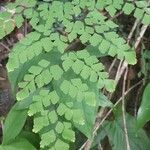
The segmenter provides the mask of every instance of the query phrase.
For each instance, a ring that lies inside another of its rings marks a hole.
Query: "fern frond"
[[[101,61],[101,58],[98,59],[99,55],[105,55],[116,57],[129,63],[130,64],[135,64],[136,62],[135,52],[127,43],[124,39],[117,34],[118,25],[111,21],[98,10],[106,9],[112,16],[123,7],[123,11],[127,14],[132,13],[134,5],[130,2],[125,4],[122,0],[116,1],[101,0],[97,2],[93,0],[74,0],[70,2],[62,2],[54,0],[44,0],[47,2],[38,2],[32,1],[28,3],[25,2],[21,4],[19,0],[18,0],[19,6],[23,5],[27,6],[27,9],[23,10],[23,17],[27,19],[32,27],[32,32],[27,34],[23,39],[16,44],[10,54],[9,61],[7,65],[9,76],[13,89],[16,93],[16,99],[21,103],[27,103],[28,111],[28,116],[33,116],[34,120],[33,132],[38,133],[41,138],[40,149],[54,149],[58,150],[63,149],[69,149],[69,143],[75,141],[75,135],[74,128],[76,128],[90,138],[92,134],[93,127],[95,120],[97,110],[99,106],[99,89],[106,88],[107,91],[112,92],[115,90],[115,82],[109,78]],[[77,51],[76,48],[69,49],[69,46],[74,43],[78,39],[85,47]],[[139,7],[142,4],[135,4]],[[88,48],[91,44],[93,47]],[[17,25],[20,25],[19,20]],[[96,48],[97,53],[94,52]]]

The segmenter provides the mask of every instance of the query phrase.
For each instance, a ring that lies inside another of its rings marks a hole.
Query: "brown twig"
[[[136,50],[138,48],[139,44],[141,41],[141,40],[143,37],[147,28],[148,28],[148,25],[143,25],[141,29],[141,30],[140,34],[135,43],[135,46],[134,46]]]
[[[0,81],[5,81],[6,79],[4,77],[0,77]]]
[[[115,58],[109,68],[108,73],[110,74],[111,71],[115,64],[117,60],[116,58]]]
[[[137,18],[136,21],[135,21],[133,26],[129,34],[127,40],[128,45],[130,41],[136,28],[139,23],[139,20]]]
[[[119,77],[122,71],[121,69],[123,61],[121,60],[118,67],[115,79],[116,83],[117,85],[119,81]]]
[[[130,150],[130,146],[129,142],[128,133],[126,119],[126,117],[125,112],[126,114],[125,105],[125,95],[126,83],[128,71],[128,67],[127,66],[124,76],[123,84],[122,95],[122,113],[123,123],[125,135],[126,149],[126,150]]]
[[[10,52],[10,48],[4,44],[5,43],[0,42],[0,45],[4,47],[6,50]]]

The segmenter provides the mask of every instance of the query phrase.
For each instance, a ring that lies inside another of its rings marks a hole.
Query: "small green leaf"
[[[89,75],[90,77],[90,72],[91,68],[85,65],[84,66],[80,74],[83,79],[88,79]]]
[[[68,36],[69,41],[72,42],[73,40],[77,38],[77,34],[74,32],[76,31],[72,31]]]
[[[25,88],[28,83],[29,82],[21,82],[17,84],[19,85],[18,86],[21,88]]]
[[[72,66],[73,71],[77,74],[79,74],[83,68],[84,66],[84,62],[80,60],[76,60]]]
[[[52,111],[48,114],[50,122],[53,123],[55,123],[58,119],[58,117],[55,111],[54,110]]]
[[[64,127],[63,123],[59,121],[56,126],[55,128],[56,132],[60,134],[61,133],[63,132]]]
[[[142,22],[143,24],[148,25],[150,24],[150,14],[146,14],[145,12]]]
[[[108,107],[112,108],[113,107],[113,103],[104,95],[101,93],[99,97],[99,101],[97,102],[99,102],[99,106],[106,107]]]
[[[5,32],[8,34],[14,30],[15,26],[14,27],[14,22],[11,20],[6,20],[5,23]]]
[[[84,31],[84,23],[80,21],[76,21],[73,28],[73,31],[78,34],[82,34]]]
[[[28,19],[32,18],[33,14],[33,9],[31,8],[27,8],[29,9],[25,9],[23,13],[24,13],[25,17]]]
[[[55,150],[60,150],[60,149],[64,150],[68,150],[69,149],[69,145],[68,144],[63,142],[62,140],[58,139],[55,144]]]
[[[78,90],[75,86],[71,85],[69,87],[69,93],[68,94],[73,98],[75,98],[77,94]]]
[[[17,28],[19,28],[23,25],[24,19],[22,16],[23,15],[17,15],[14,17]]]
[[[40,66],[45,68],[49,66],[50,62],[44,59],[42,60],[37,64]]]
[[[90,81],[92,82],[96,82],[98,80],[98,76],[96,72],[92,70],[90,74]]]
[[[36,91],[36,86],[34,81],[32,81],[28,84],[28,88],[31,94],[32,93],[35,91]]]
[[[114,5],[110,5],[105,8],[109,13],[111,16],[114,16],[117,10],[112,6]]]
[[[103,52],[103,54],[107,52],[110,46],[110,42],[104,39],[103,39],[100,45],[99,44],[99,49],[102,54]]]
[[[85,59],[85,63],[90,66],[92,66],[94,64],[99,62],[99,61],[96,56],[91,56]]]
[[[23,89],[17,93],[16,98],[18,101],[22,100],[29,96],[29,90],[26,88]]]
[[[77,79],[71,79],[71,81],[73,84],[75,86],[79,88],[81,87],[82,83],[81,79],[79,78],[75,78]]]
[[[29,106],[28,115],[31,116],[32,116],[37,113],[43,110],[43,106],[41,100],[42,100],[41,96],[38,100],[40,101],[33,103]]]
[[[116,86],[116,84],[114,80],[108,79],[109,80],[105,80],[105,84],[104,82],[106,90],[110,92],[113,92],[115,90]]]
[[[63,103],[60,103],[57,109],[58,116],[59,114],[60,116],[64,115],[67,110],[66,104],[65,106]]]
[[[72,60],[68,59],[67,58],[64,62],[63,60],[62,66],[63,64],[63,68],[65,71],[69,70],[74,62]]]
[[[38,74],[40,75],[36,76],[35,81],[36,85],[37,83],[38,88],[40,88],[44,86],[44,82],[43,79],[42,74]]]
[[[96,97],[94,92],[85,92],[85,101],[88,105],[92,106],[96,106]]]
[[[64,80],[62,84],[60,85],[60,89],[64,92],[62,93],[68,94],[70,88],[70,84],[71,85],[69,81],[65,80]]]
[[[32,74],[37,75],[41,73],[42,69],[42,67],[37,66],[33,66],[28,70],[30,74],[31,72]]]
[[[86,34],[87,33],[92,34],[94,33],[94,31],[93,27],[88,27],[88,25],[85,29]]]
[[[76,98],[78,102],[81,102],[84,98],[84,93],[80,91],[79,91],[77,95],[77,98]]]
[[[135,2],[137,6],[137,7],[141,8],[148,7],[148,5],[147,1],[137,1]]]
[[[73,111],[71,109],[67,109],[65,113],[65,118],[69,121],[72,119],[73,115]]]
[[[51,104],[50,99],[48,94],[46,97],[42,98],[43,105],[46,107],[47,107]]]
[[[125,3],[125,4],[123,8],[124,13],[128,15],[133,11],[135,7],[134,6],[132,3]]]
[[[35,75],[33,74],[26,74],[24,77],[24,81],[32,81],[34,79]]]
[[[86,122],[85,121],[84,119],[82,110],[78,109],[74,110],[73,111],[73,119],[74,123],[76,123],[82,125]]]
[[[54,92],[50,92],[49,96],[52,103],[52,104],[56,104],[59,100],[60,99],[56,91],[52,91]]]
[[[94,71],[97,72],[101,71],[105,68],[104,67],[102,63],[98,63],[96,64],[95,64],[91,66]]]
[[[96,46],[102,41],[102,37],[98,34],[94,33],[93,37],[92,35],[91,38],[89,40],[92,46]]]
[[[138,20],[142,19],[142,18],[144,14],[144,10],[142,9],[136,8],[135,12],[134,13],[134,18],[135,16]]]
[[[65,128],[62,134],[62,137],[67,140],[74,142],[75,142],[75,132],[70,129],[67,129]]]
[[[133,65],[137,63],[136,55],[135,51],[127,51],[129,52],[125,52],[125,59],[129,65],[130,64]]]
[[[90,57],[90,55],[87,50],[83,50],[81,51],[77,51],[77,57],[80,59],[85,59],[89,57]]]
[[[42,38],[41,41],[42,46],[46,52],[50,52],[53,48],[54,47],[53,43],[50,38]]]
[[[6,34],[3,28],[0,28],[0,39],[2,39]]]
[[[63,70],[57,65],[53,65],[55,66],[51,66],[50,71],[55,80],[59,80],[61,77],[63,73]]]
[[[119,26],[113,22],[114,21],[108,20],[106,23],[109,28],[115,28]]]
[[[51,74],[49,69],[44,70],[41,74],[43,79],[43,81],[46,85],[51,82],[52,78],[52,74]]]
[[[90,40],[91,35],[88,33],[84,32],[80,37],[80,39],[83,44],[87,42],[88,42],[89,38]]]
[[[49,145],[55,141],[56,140],[56,136],[54,131],[52,130],[43,134],[42,135],[40,145],[41,148],[45,148],[44,147]]]
[[[58,48],[58,52],[59,50],[61,53],[65,53],[64,52],[68,46],[69,45],[64,42],[60,40],[56,40],[54,43],[55,45],[55,42]]]

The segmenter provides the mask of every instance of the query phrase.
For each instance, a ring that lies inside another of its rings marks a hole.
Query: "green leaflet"
[[[123,8],[124,13],[129,15],[134,9],[134,5],[130,3],[126,3]]]
[[[12,14],[6,11],[4,11],[0,13],[0,39],[1,39],[14,30],[15,26],[15,22],[12,18],[11,20],[11,16]]]
[[[137,127],[138,129],[144,126],[144,124],[148,122],[150,119],[149,115],[150,109],[150,104],[149,100],[150,96],[150,84],[148,84],[145,88],[142,98],[142,101],[140,107],[138,111],[137,120]]]
[[[149,18],[150,15],[146,13],[145,14],[142,21],[143,24],[148,25],[150,24],[150,16]]]
[[[114,16],[117,10],[112,6],[114,5],[109,5],[109,6],[105,8],[109,13],[111,16]]]
[[[134,13],[134,18],[135,16],[138,20],[142,19],[142,18],[144,14],[144,10],[142,9],[136,8],[135,12]]]

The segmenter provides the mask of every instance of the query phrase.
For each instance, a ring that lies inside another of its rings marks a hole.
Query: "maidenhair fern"
[[[96,7],[101,10],[105,9],[112,17],[116,14],[118,10],[122,10],[122,12],[128,15],[132,13],[133,13],[135,18],[142,21],[143,24],[148,25],[150,24],[150,18],[149,20],[150,16],[149,18],[150,13],[149,6],[149,2],[145,0],[141,1],[143,0],[137,1],[127,0],[125,3],[124,0],[98,0]]]
[[[1,7],[3,8],[1,13],[0,14],[0,39],[2,39],[6,35],[12,32],[15,28],[16,27],[20,28],[22,25],[24,21],[24,19],[22,15],[22,12],[25,12],[27,8],[31,8],[32,9],[36,4],[36,0],[26,0],[22,2],[21,0],[16,0],[15,3],[11,3],[6,6],[7,7]]]
[[[101,10],[105,9],[112,16],[114,16],[118,10],[122,10],[125,14],[131,14],[134,10],[134,16],[138,19],[142,19],[143,24],[149,24],[149,8],[146,2],[138,2],[134,3],[129,1],[125,3],[123,0],[76,0],[68,1],[46,0],[42,1],[30,0],[24,1],[16,0],[16,2],[8,5],[5,11],[1,15],[3,20],[2,25],[5,28],[0,28],[1,32],[0,38],[2,38],[13,30],[15,26],[20,27],[26,18],[32,28],[32,32],[29,33],[14,46],[10,54],[7,66],[8,71],[13,90],[16,94],[17,103],[21,105],[25,104],[23,109],[28,109],[28,115],[33,117],[33,129],[32,131],[39,134],[41,138],[40,145],[41,149],[48,149],[65,150],[69,149],[70,142],[75,142],[75,127],[89,138],[91,137],[97,110],[100,104],[100,96],[99,89],[106,88],[107,91],[112,92],[115,88],[114,80],[108,79],[108,73],[104,71],[104,67],[99,57],[106,55],[113,56],[125,61],[130,64],[136,64],[135,52],[117,32],[118,25],[116,24],[101,13]],[[79,50],[71,46],[77,41],[80,41],[84,48]],[[7,17],[12,19],[5,20],[6,15],[4,13],[8,13],[8,10],[12,10]],[[13,21],[13,26],[8,22]],[[6,26],[12,26],[11,28]]]

